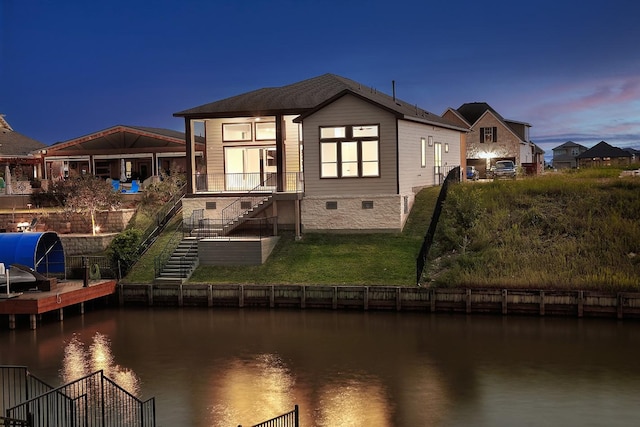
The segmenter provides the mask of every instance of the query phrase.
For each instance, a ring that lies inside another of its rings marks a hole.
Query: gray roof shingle
[[[16,157],[25,156],[34,151],[44,148],[46,145],[36,140],[9,129],[2,127],[0,130],[0,157]]]
[[[309,113],[346,93],[351,93],[376,104],[405,119],[420,121],[465,131],[466,130],[439,116],[349,79],[332,74],[326,74],[301,81],[293,84],[280,87],[263,88],[175,113],[175,117],[206,118],[243,116],[258,114],[262,115],[285,114],[301,114]]]
[[[631,153],[628,152],[620,148],[612,146],[604,141],[602,141],[597,144],[591,148],[584,152],[578,155],[577,158],[601,158],[608,157],[615,158],[628,157],[632,157]]]

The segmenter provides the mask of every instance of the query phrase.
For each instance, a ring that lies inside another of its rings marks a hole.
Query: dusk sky
[[[542,147],[550,158],[552,148],[569,140],[591,147],[602,140],[619,147],[640,147],[640,3],[636,0],[612,0],[608,1],[540,0],[535,2],[458,0],[454,1],[316,1],[306,0],[276,1],[113,0],[105,2],[66,0],[0,0],[0,112],[16,131],[47,144],[68,140],[120,124],[167,128],[183,131],[183,119],[173,118],[172,113],[256,89],[290,84],[326,73],[338,74],[392,95],[392,81],[396,81],[396,97],[437,114],[467,102],[486,101],[505,118],[531,123],[531,139]]]

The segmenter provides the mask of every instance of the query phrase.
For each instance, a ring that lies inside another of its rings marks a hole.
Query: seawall
[[[562,316],[585,317],[605,317],[617,319],[640,319],[640,293],[556,290],[458,289],[435,289],[416,287],[288,285],[240,285],[118,284],[117,294],[119,305],[172,306],[182,307],[197,306],[204,307],[257,308],[340,309],[406,311],[440,313],[479,313],[509,315]]]

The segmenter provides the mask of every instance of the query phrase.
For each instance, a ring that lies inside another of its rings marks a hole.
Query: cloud
[[[640,76],[636,75],[602,77],[575,82],[550,85],[530,96],[525,102],[522,115],[533,125],[531,138],[537,141],[550,141],[565,142],[570,139],[575,142],[586,141],[596,143],[601,140],[621,142],[640,145]]]

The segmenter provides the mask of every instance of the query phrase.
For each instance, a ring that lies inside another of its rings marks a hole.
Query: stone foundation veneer
[[[403,208],[402,195],[379,195],[377,196],[333,196],[305,197],[302,202],[302,216],[303,232],[401,232],[403,225]],[[373,202],[373,208],[369,209],[363,208],[363,202]],[[337,204],[337,209],[327,209],[327,202]]]
[[[85,255],[89,255],[103,252],[118,233],[112,233],[110,234],[101,234],[94,236],[89,235],[85,236],[73,235],[59,235],[63,247],[65,252],[65,256]]]

